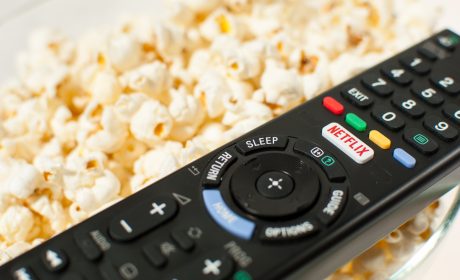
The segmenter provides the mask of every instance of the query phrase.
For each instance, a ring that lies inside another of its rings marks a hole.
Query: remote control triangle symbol
[[[182,195],[176,193],[172,193],[172,194],[177,201],[183,206],[187,204],[192,201],[192,199]]]

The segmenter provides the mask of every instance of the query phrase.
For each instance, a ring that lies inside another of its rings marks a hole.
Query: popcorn
[[[158,98],[163,94],[168,91],[170,86],[171,82],[170,74],[165,64],[157,61],[150,64],[143,65],[123,75],[121,78],[122,83],[124,87],[136,92],[141,92],[156,98]]]
[[[148,100],[142,104],[140,108],[133,116],[130,123],[130,130],[135,138],[150,146],[160,143],[169,136],[173,125],[173,121],[166,107],[156,100]]]
[[[202,107],[198,99],[193,96],[188,94],[186,90],[183,87],[178,90],[173,90],[171,93],[172,101],[169,106],[168,110],[174,122],[170,137],[175,140],[180,141],[185,141],[194,135],[197,129],[202,123],[204,121],[205,115]]]
[[[141,61],[142,57],[142,51],[140,42],[138,42],[134,36],[124,33],[113,36],[109,41],[107,48],[107,52],[108,58],[110,62],[117,71],[125,71],[133,68],[138,65]]]
[[[4,238],[6,242],[11,244],[17,240],[26,240],[31,231],[34,224],[34,218],[32,212],[27,208],[23,206],[18,205],[14,205],[7,208],[5,212],[1,214],[0,219],[0,235]]]
[[[216,118],[224,113],[224,100],[227,96],[231,94],[231,91],[228,84],[223,76],[217,73],[213,72],[206,72],[199,80],[194,90],[195,97],[200,98],[204,104],[206,110],[210,118]]]
[[[30,196],[39,186],[42,181],[41,175],[35,167],[23,161],[11,159],[0,159],[0,166],[2,167],[0,172],[0,193],[6,192],[20,199],[24,199]],[[22,174],[19,177],[18,174]]]
[[[261,87],[265,94],[265,100],[267,103],[281,106],[285,108],[290,108],[299,103],[304,95],[302,81],[300,76],[292,70],[286,70],[274,65],[274,66],[269,65],[261,77]]]
[[[122,91],[122,89],[114,73],[110,73],[109,71],[103,71],[105,72],[100,72],[96,74],[91,87],[91,92],[92,96],[96,102],[106,105],[115,103],[118,99]]]

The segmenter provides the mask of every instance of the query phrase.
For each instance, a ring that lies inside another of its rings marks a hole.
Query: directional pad
[[[231,192],[237,204],[245,211],[254,215],[262,217],[284,217],[298,214],[303,212],[315,204],[319,191],[319,179],[316,173],[310,166],[308,162],[298,157],[288,154],[272,153],[257,156],[239,167],[232,176],[231,181]]]
[[[257,181],[257,191],[265,197],[273,199],[277,199],[285,197],[291,193],[294,188],[294,183],[291,177],[287,174],[283,172],[277,171],[271,171],[266,173],[259,177]]]

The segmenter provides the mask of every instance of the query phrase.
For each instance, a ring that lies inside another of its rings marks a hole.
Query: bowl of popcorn
[[[231,140],[272,119],[433,33],[439,11],[431,1],[396,0],[350,1],[316,0],[292,0],[284,1],[258,0],[90,1],[51,0],[47,1],[25,1],[0,17],[0,33],[4,39],[0,49],[4,58],[0,67],[0,265],[116,202],[134,193]],[[439,241],[456,213],[457,193],[456,188],[336,272],[330,279],[386,279],[407,274]]]

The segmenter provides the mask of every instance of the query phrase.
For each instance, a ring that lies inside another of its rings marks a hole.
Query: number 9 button
[[[443,119],[442,118],[435,115],[429,115],[425,118],[424,122],[424,126],[430,131],[436,135],[441,139],[448,142],[455,140],[458,136],[458,131],[450,125]]]

